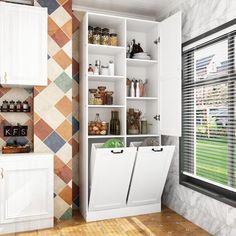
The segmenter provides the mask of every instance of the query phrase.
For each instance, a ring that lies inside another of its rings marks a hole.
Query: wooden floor
[[[70,220],[57,223],[53,229],[36,231],[25,233],[8,234],[7,236],[37,236],[35,235],[44,236],[118,236],[116,235],[125,236],[171,236],[169,235],[178,236],[206,236],[211,234],[206,232],[182,217],[164,206],[162,213],[158,213],[134,217],[122,218],[89,223],[86,223],[81,216],[77,215]]]

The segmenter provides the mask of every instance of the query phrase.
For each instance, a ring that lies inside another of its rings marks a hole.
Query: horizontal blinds
[[[183,116],[182,120],[183,126],[182,149],[181,172],[207,180],[211,182],[236,189],[236,139],[235,135],[236,129],[236,73],[235,46],[236,42],[235,31],[231,33],[189,50],[183,53],[183,61],[182,104]]]

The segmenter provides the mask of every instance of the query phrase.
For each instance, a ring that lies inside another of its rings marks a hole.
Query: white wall
[[[198,225],[214,235],[221,236],[236,236],[236,209],[227,205],[183,186],[179,185],[179,149],[178,151],[179,143],[178,138],[165,136],[163,139],[163,143],[167,145],[170,144],[176,144],[177,149],[174,156],[163,195],[163,203],[194,223]],[[160,20],[169,16],[180,10],[183,12],[183,42],[187,41],[224,23],[235,18],[236,16],[236,0],[186,0],[186,1],[174,9],[162,13],[162,15],[157,19]]]

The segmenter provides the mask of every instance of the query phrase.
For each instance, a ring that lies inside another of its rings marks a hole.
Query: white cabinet
[[[43,86],[47,86],[47,9],[43,8],[23,5],[0,2],[0,50],[0,82],[2,86],[20,86],[25,87],[38,85]]]
[[[3,233],[24,231],[53,226],[53,156],[50,154],[9,154],[9,155],[0,155],[0,234]]]

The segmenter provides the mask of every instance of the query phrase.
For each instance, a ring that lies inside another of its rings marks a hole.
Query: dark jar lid
[[[94,27],[95,32],[100,32],[101,34],[102,29],[100,27],[96,27],[95,29]]]
[[[93,30],[95,29],[91,26],[88,26],[88,30]]]
[[[110,37],[117,37],[117,34],[116,33],[112,33],[111,32]]]
[[[109,33],[109,29],[107,28],[103,28],[102,31],[102,33]]]

